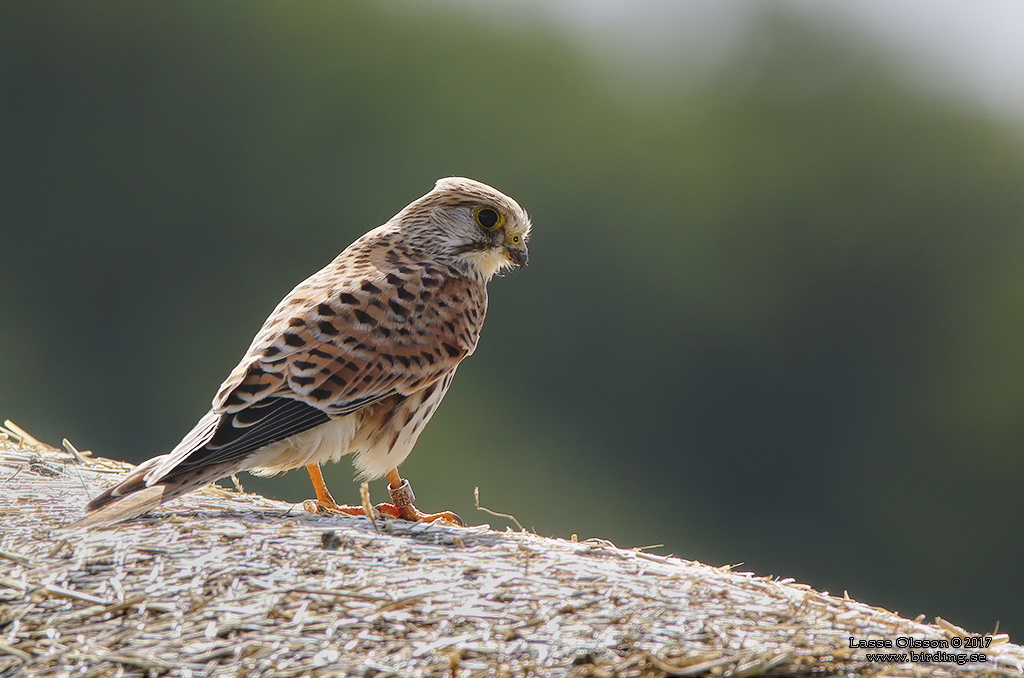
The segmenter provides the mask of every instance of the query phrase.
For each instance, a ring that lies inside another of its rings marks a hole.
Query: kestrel
[[[449,388],[459,363],[476,349],[487,308],[487,282],[502,269],[526,265],[531,223],[525,211],[512,199],[489,186],[467,178],[444,178],[428,193],[407,206],[385,224],[361,236],[328,265],[297,286],[276,307],[254,339],[244,357],[219,388],[210,410],[170,453],[144,461],[119,483],[86,504],[87,515],[76,526],[114,523],[131,518],[221,478],[244,470],[267,476],[306,466],[318,497],[311,509],[361,514],[363,509],[336,505],[324,482],[319,465],[350,454],[363,479],[388,478],[393,504],[379,504],[378,509],[405,520],[459,520],[453,513],[424,514],[415,508],[410,486],[397,472]]]

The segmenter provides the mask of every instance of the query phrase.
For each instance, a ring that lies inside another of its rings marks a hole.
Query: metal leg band
[[[393,488],[389,486],[389,490],[393,505],[399,508],[414,506],[415,501],[415,497],[408,479],[403,479],[402,483],[398,488]]]

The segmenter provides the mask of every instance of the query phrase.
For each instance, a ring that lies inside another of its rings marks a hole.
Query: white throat
[[[467,262],[481,273],[485,281],[489,280],[497,273],[503,269],[508,267],[512,264],[501,248],[490,248],[485,250],[468,252],[459,255],[461,259]]]

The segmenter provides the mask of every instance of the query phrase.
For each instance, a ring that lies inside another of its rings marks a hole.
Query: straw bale
[[[1024,649],[996,635],[984,663],[910,662],[894,665],[866,662],[866,650],[849,648],[849,637],[948,639],[972,635],[944,621],[928,624],[797,584],[617,547],[603,541],[576,542],[479,526],[463,528],[307,514],[295,505],[213,486],[127,524],[92,530],[61,529],[80,515],[86,499],[114,481],[129,465],[36,443],[30,436],[0,431],[0,676],[281,676],[715,676],[745,678],[760,676],[1022,676]]]

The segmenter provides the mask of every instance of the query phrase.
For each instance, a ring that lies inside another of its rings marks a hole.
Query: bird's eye
[[[504,217],[491,207],[476,207],[473,211],[474,217],[479,226],[490,231],[496,230],[504,224]]]

